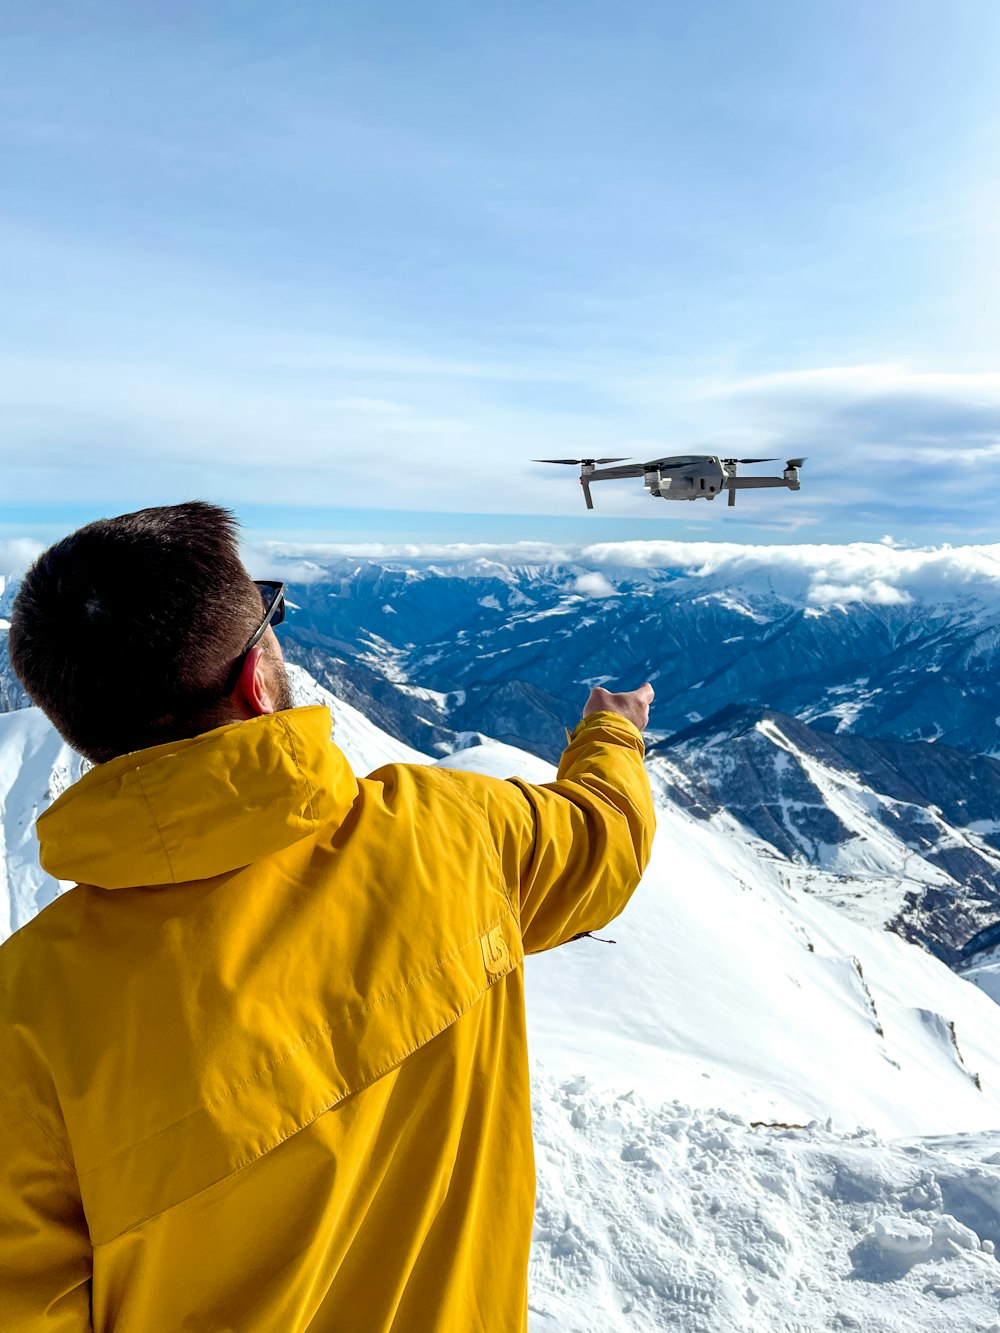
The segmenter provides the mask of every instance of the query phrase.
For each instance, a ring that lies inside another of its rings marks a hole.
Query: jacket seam
[[[484,810],[474,802],[462,786],[447,769],[442,769],[453,791],[469,810],[473,812],[480,827],[495,876],[510,910],[519,923],[519,914],[506,881],[500,859],[489,822]]]
[[[171,858],[168,851],[164,834],[156,818],[153,805],[144,785],[141,765],[133,769],[139,790],[147,807],[151,823],[157,834],[169,875],[169,882],[175,885],[177,881]]]
[[[314,809],[314,804],[317,788],[311,784],[303,771],[296,748],[292,731],[285,718],[279,719],[297,774],[304,785],[308,794],[307,816],[315,830],[318,821]]]
[[[151,1143],[203,1111],[221,1106],[245,1088],[260,1082],[266,1075],[297,1055],[338,1030],[349,1027],[387,1002],[404,993],[426,977],[438,972],[449,962],[477,942],[484,932],[478,932],[437,962],[338,1022],[324,1027],[268,1063],[256,1073],[226,1087],[220,1094],[201,1103],[188,1112],[94,1165],[86,1167],[78,1173],[81,1179],[104,1170],[137,1149]],[[503,922],[505,913],[484,928],[487,932]]]

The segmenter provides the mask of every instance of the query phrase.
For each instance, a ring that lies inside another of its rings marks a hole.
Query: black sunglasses
[[[252,649],[259,643],[269,625],[276,626],[284,621],[285,609],[285,586],[283,582],[265,580],[254,582],[261,595],[265,614],[261,623],[233,665],[223,689],[224,695],[228,696],[235,688],[247,656]]]

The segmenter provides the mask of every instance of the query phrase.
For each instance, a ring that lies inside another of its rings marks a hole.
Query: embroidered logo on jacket
[[[510,953],[506,940],[504,939],[502,926],[498,925],[481,937],[481,945],[484,963],[487,974],[494,979],[504,974],[510,970]]]

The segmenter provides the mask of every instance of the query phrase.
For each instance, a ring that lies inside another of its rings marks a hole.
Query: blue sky
[[[392,540],[696,538],[758,542],[994,540],[1000,441],[1000,8],[993,0],[784,3],[478,3],[79,3],[4,7],[0,47],[0,535],[50,535],[96,515],[199,496],[229,504],[260,533]],[[650,457],[698,452],[809,457],[801,492],[743,496],[736,510],[649,500],[636,483],[603,486],[595,515],[584,513],[572,471],[538,467],[531,458],[589,453]]]

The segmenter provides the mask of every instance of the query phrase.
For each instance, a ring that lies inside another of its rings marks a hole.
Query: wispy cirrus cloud
[[[715,413],[739,410],[746,429],[767,452],[808,456],[803,473],[803,511],[834,525],[845,535],[857,535],[857,522],[884,525],[892,531],[914,535],[936,530],[940,535],[982,538],[994,533],[993,472],[1000,464],[1000,373],[924,370],[901,363],[877,363],[815,367],[705,383],[696,392]]]
[[[771,394],[776,391],[791,396],[799,394],[809,397],[828,395],[838,398],[879,396],[885,394],[914,393],[966,397],[979,394],[1000,401],[1000,372],[946,372],[918,371],[900,363],[881,363],[815,367],[758,375],[716,384],[705,390],[713,396]]]

